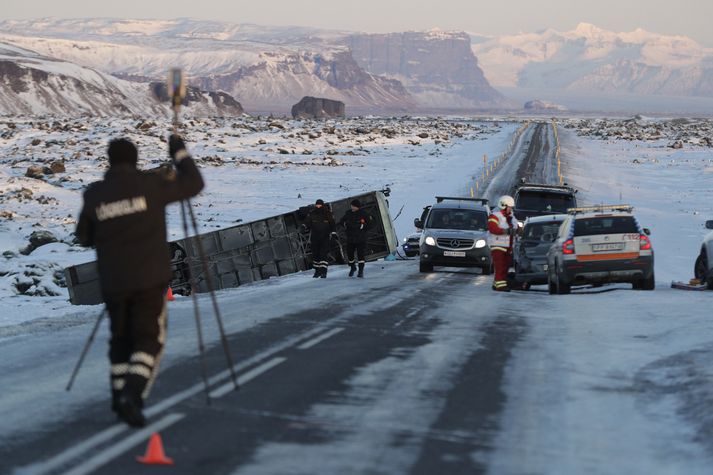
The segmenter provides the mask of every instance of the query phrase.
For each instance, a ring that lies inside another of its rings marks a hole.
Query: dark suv
[[[513,253],[513,262],[516,272],[515,279],[521,283],[531,285],[543,285],[548,283],[548,273],[547,254],[558,235],[560,226],[568,216],[564,214],[532,217],[526,220],[522,236],[515,242]]]
[[[577,207],[576,190],[566,184],[561,186],[557,185],[521,183],[517,188],[514,196],[515,204],[514,213],[517,218],[522,221],[530,217],[555,214],[567,213],[568,209]]]
[[[460,267],[480,267],[485,275],[491,273],[491,261],[489,249],[487,245],[487,223],[490,212],[486,199],[466,198],[436,197],[437,201],[428,211],[425,218],[416,219],[414,223],[417,228],[423,229],[420,240],[420,272],[431,272],[435,266]]]

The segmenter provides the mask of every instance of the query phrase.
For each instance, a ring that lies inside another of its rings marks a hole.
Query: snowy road
[[[83,394],[93,376],[101,378],[100,349],[90,358],[76,388],[82,403],[63,408],[65,370],[44,381],[58,401],[59,414],[53,414],[51,403],[43,411],[58,419],[52,425],[27,417],[26,425],[42,426],[4,443],[0,456],[7,467],[25,467],[16,473],[89,473],[101,467],[100,473],[151,473],[156,469],[135,464],[150,431],[161,430],[168,454],[178,460],[171,473],[492,473],[550,473],[554,465],[569,473],[656,473],[663,462],[670,471],[685,466],[688,473],[707,473],[705,446],[689,443],[670,417],[696,418],[710,401],[694,383],[711,370],[703,367],[713,348],[706,346],[706,330],[690,338],[693,350],[670,359],[655,343],[667,337],[670,316],[681,304],[704,312],[709,303],[706,296],[663,291],[666,301],[640,302],[639,293],[621,289],[614,300],[587,293],[557,300],[542,292],[492,295],[489,278],[466,272],[448,272],[420,275],[415,261],[371,264],[366,281],[348,279],[341,269],[316,292],[312,278],[302,274],[277,285],[257,285],[246,295],[228,292],[220,297],[242,388],[233,393],[222,352],[213,331],[208,360],[214,397],[210,407],[205,402],[197,357],[168,360],[147,412],[154,425],[141,434],[112,422],[104,393]],[[171,345],[195,345],[189,300],[179,299],[172,310]],[[674,383],[690,387],[681,393],[690,405],[678,406],[670,389]],[[646,315],[649,324],[627,318],[633,305]],[[240,331],[236,324],[254,315],[261,323]],[[674,331],[684,335],[690,317],[683,319]],[[79,350],[69,349],[63,370]],[[699,374],[690,381],[677,381],[693,372]],[[296,294],[305,298],[296,304],[289,304]]]
[[[490,290],[491,279],[470,271],[451,270],[420,275],[417,261],[369,263],[366,280],[347,279],[345,269],[333,269],[325,282],[300,274],[218,294],[241,389],[233,392],[205,295],[200,298],[206,321],[212,404],[206,406],[196,348],[191,301],[182,297],[171,304],[168,354],[147,411],[152,426],[137,432],[115,423],[108,411],[104,328],[70,396],[62,388],[93,320],[85,314],[76,316],[73,325],[56,329],[49,323],[4,339],[0,351],[0,369],[3,379],[0,473],[154,473],[157,468],[138,465],[133,457],[142,454],[150,431],[161,431],[167,453],[177,461],[170,473],[260,474],[369,473],[536,473],[709,473],[713,458],[708,409],[713,401],[710,293],[689,293],[660,288],[653,292],[634,292],[625,286],[580,290],[568,296],[551,296],[542,291],[495,294]],[[515,169],[551,179],[552,127],[533,123],[524,134],[486,191],[491,199],[511,188]],[[593,176],[588,168],[602,165],[580,158],[578,149],[567,164],[575,180]],[[600,198],[591,187],[585,191],[592,200]],[[581,142],[570,136],[571,151]],[[630,180],[621,166],[620,181]],[[38,351],[48,358],[38,363]]]

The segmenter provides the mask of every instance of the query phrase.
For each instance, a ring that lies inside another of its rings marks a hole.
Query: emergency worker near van
[[[513,214],[514,200],[511,196],[505,195],[498,200],[498,210],[494,211],[489,217],[488,222],[488,242],[491,253],[491,257],[494,267],[494,276],[493,291],[509,292],[510,290],[507,277],[508,271],[512,264],[513,246],[518,229],[518,223]]]
[[[75,234],[82,245],[96,247],[100,287],[110,319],[111,335],[109,349],[112,408],[120,419],[133,427],[143,427],[146,421],[142,412],[143,404],[155,379],[166,336],[166,306],[165,295],[171,278],[169,248],[166,238],[165,207],[170,203],[187,199],[198,194],[204,185],[201,175],[179,136],[173,134],[169,139],[169,154],[175,166],[175,172],[159,173],[137,169],[138,151],[133,143],[123,138],[110,141],[108,148],[109,169],[102,180],[89,185],[83,196],[84,201]]]

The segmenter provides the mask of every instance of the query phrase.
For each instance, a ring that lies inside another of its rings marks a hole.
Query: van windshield
[[[482,231],[486,230],[488,216],[485,211],[466,209],[432,209],[428,217],[427,228],[465,230]]]
[[[561,193],[551,193],[535,191],[520,191],[517,196],[516,209],[532,211],[561,212],[566,212],[568,208],[576,207],[576,203],[572,195]]]

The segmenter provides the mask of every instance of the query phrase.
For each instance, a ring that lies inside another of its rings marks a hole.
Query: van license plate
[[[466,255],[467,254],[463,251],[444,251],[443,255],[446,257],[465,257]]]

